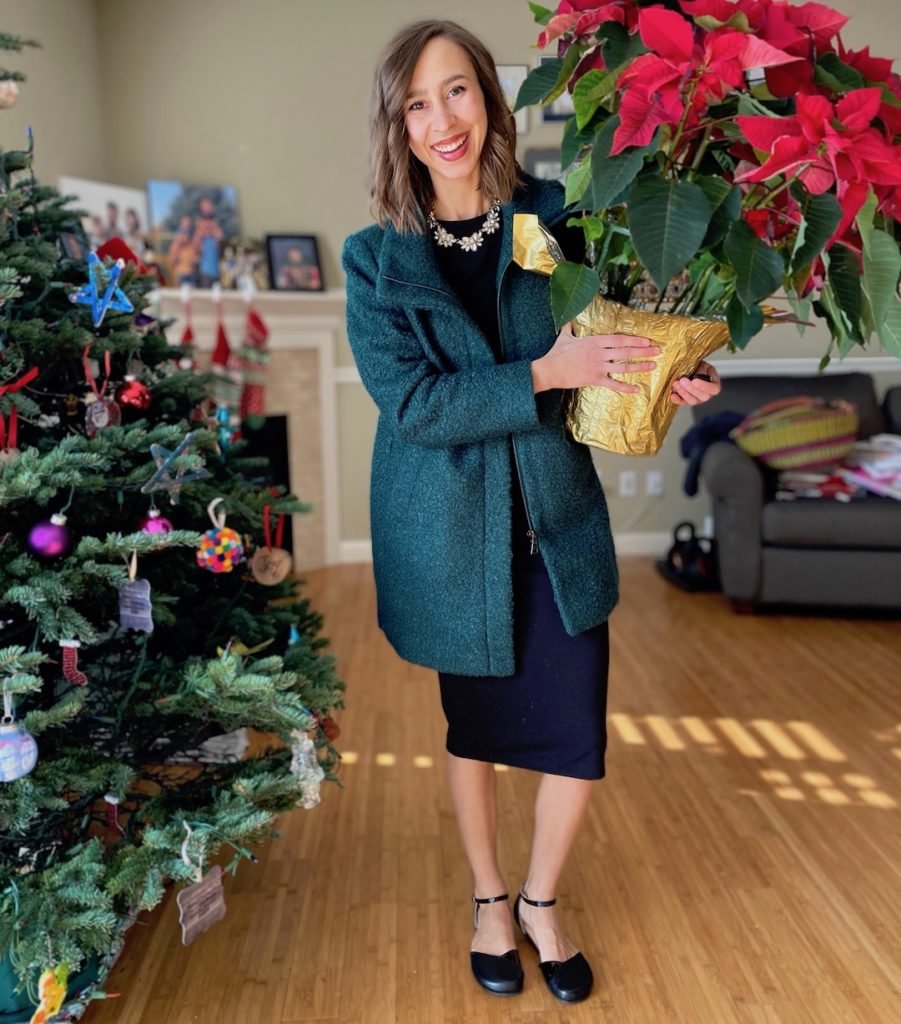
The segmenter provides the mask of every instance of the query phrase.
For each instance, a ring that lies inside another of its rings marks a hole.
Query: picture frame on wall
[[[275,291],[323,291],[325,286],[319,257],[317,237],[312,235],[272,234],[266,236],[266,248],[271,286]]]
[[[524,153],[523,168],[525,172],[537,178],[548,180],[562,180],[561,156],[559,147],[528,148]]]
[[[550,104],[542,107],[542,119],[546,122],[552,122],[565,121],[575,113],[571,95],[565,88],[560,96]],[[539,66],[557,58],[545,56],[539,58]]]
[[[528,74],[528,66],[524,64],[497,64],[496,69],[499,81],[510,110],[514,108],[519,91]],[[528,108],[523,108],[514,114],[517,136],[522,136],[528,132]]]

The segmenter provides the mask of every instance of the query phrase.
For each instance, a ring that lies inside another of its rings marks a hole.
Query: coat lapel
[[[384,232],[379,263],[380,270],[377,285],[378,299],[418,309],[450,309],[466,315],[459,301],[445,282],[438,267],[431,234],[398,233],[389,223]],[[513,199],[502,207],[502,246],[497,275],[497,287],[512,257],[513,214],[523,212],[536,213],[547,225],[560,218],[562,203],[561,187],[555,183],[526,178],[526,187],[517,192]]]

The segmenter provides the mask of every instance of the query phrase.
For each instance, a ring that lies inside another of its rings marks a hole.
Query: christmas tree
[[[204,886],[217,886],[219,867],[209,860],[226,843],[232,871],[255,843],[275,833],[277,816],[296,805],[314,806],[322,778],[333,779],[337,760],[330,712],[340,705],[342,688],[320,636],[321,620],[301,596],[277,541],[279,518],[304,509],[292,495],[266,485],[267,460],[247,457],[228,417],[216,417],[210,377],[193,372],[183,350],[171,347],[147,300],[155,281],[128,251],[117,261],[84,253],[79,217],[66,198],[34,180],[31,137],[24,150],[0,151],[0,682],[4,715],[0,733],[0,1020],[26,1020],[40,1000],[33,1020],[70,1019],[84,999],[99,995],[107,967],[135,915],[159,903],[169,882],[177,883],[186,941],[204,925],[181,899],[205,872]],[[14,72],[0,72],[0,95],[19,78]],[[0,48],[18,50],[24,41],[0,35]]]

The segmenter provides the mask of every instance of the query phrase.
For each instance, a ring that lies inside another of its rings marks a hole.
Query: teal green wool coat
[[[550,310],[549,279],[511,264],[513,213],[536,213],[550,228],[563,217],[563,190],[558,184],[527,178],[525,187],[502,210],[503,240],[497,280],[499,325],[506,362],[497,363],[489,343],[443,279],[436,262],[432,237],[371,226],[347,238],[342,258],[347,277],[347,329],[361,379],[379,409],[371,477],[371,524],[379,625],[404,659],[453,674],[502,676],[514,674],[511,488],[519,485],[508,438],[513,435],[525,501],[566,630],[571,636],[605,621],[617,601],[617,574],[606,503],[587,448],[572,441],[565,431],[559,390],[534,396],[530,362],[547,352],[557,337]]]

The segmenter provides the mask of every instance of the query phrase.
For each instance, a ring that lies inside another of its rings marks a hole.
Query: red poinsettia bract
[[[566,33],[572,33],[575,38],[589,34],[603,23],[613,21],[628,26],[626,9],[635,6],[627,0],[617,0],[604,4],[599,4],[594,0],[562,0],[557,9],[557,13],[551,18],[538,37],[537,46],[543,49],[550,42]]]
[[[639,56],[621,76],[622,99],[619,111],[620,124],[614,135],[611,155],[615,155],[628,146],[646,146],[660,124],[677,125],[684,118],[686,101],[690,98],[691,113],[695,115],[743,84],[745,70],[793,62],[795,58],[775,48],[765,41],[746,33],[722,29],[703,33],[697,42],[692,24],[680,15],[662,8],[648,8],[639,13],[639,31],[642,41],[652,52]]]
[[[866,198],[869,187],[874,187],[878,197],[887,198],[901,183],[901,146],[893,145],[871,123],[878,113],[882,99],[881,88],[871,87],[849,92],[833,106],[825,97],[800,94],[796,97],[796,114],[784,117],[738,116],[735,120],[743,134],[756,149],[770,155],[761,166],[736,176],[736,182],[762,182],[779,175],[799,178],[811,194],[822,194],[835,186],[837,198],[842,207],[842,219],[833,237],[841,237],[853,220]]]

